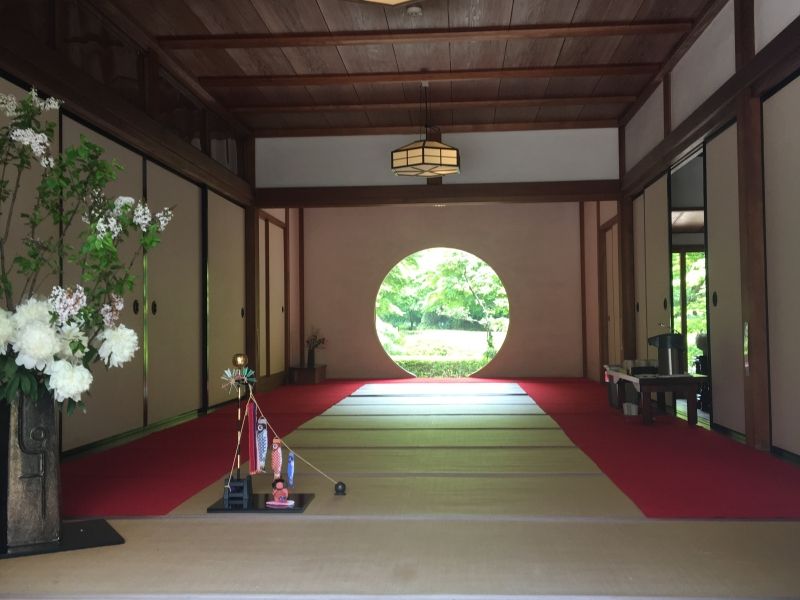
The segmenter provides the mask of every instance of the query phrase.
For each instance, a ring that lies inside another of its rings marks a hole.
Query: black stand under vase
[[[21,395],[10,405],[4,402],[0,403],[0,558],[5,558],[125,543],[123,539],[105,520],[71,521],[61,522],[60,494],[59,412],[52,397],[48,395],[34,401]]]

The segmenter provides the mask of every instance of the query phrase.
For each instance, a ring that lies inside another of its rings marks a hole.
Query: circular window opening
[[[453,248],[429,248],[408,256],[391,269],[380,286],[376,302],[376,331],[384,350],[401,368],[418,377],[463,377],[475,373],[492,360],[504,342],[509,322],[509,304],[506,291],[496,272],[486,263],[475,255]]]

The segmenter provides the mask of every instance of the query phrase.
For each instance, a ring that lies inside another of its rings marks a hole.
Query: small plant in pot
[[[311,368],[316,366],[315,357],[315,350],[324,346],[327,338],[321,337],[319,331],[315,329],[306,339],[307,354],[306,367]]]

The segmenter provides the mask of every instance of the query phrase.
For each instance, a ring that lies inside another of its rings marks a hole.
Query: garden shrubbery
[[[487,361],[478,359],[451,359],[434,357],[430,357],[425,359],[419,359],[409,360],[397,359],[396,362],[402,368],[418,377],[431,378],[466,377],[474,373],[484,366]]]

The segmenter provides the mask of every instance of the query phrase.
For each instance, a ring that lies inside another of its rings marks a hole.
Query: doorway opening
[[[375,309],[377,334],[382,346],[391,359],[407,372],[418,377],[462,377],[471,375],[487,365],[497,354],[505,340],[509,322],[509,305],[507,293],[498,275],[489,265],[475,255],[453,248],[430,248],[415,253],[403,259],[388,272],[378,292]]]

